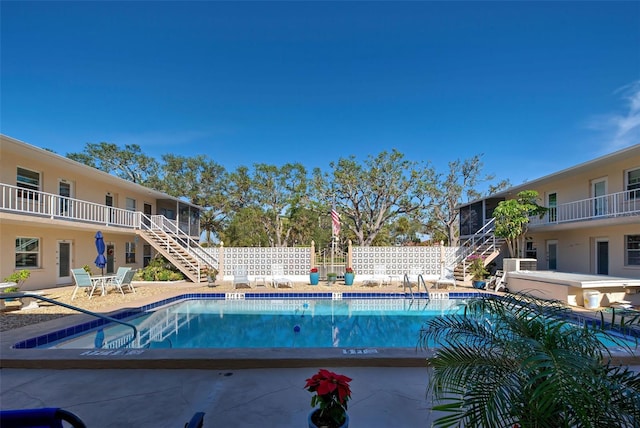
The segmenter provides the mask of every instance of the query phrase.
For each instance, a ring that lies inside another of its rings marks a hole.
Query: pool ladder
[[[11,293],[0,293],[0,299],[18,299],[26,297],[41,300],[55,305],[60,306],[99,318],[107,321],[117,323],[132,328],[133,332],[133,336],[125,343],[121,347],[126,347],[138,337],[138,332],[136,327],[132,324],[104,315],[87,310],[51,299],[41,296],[42,295],[26,292],[13,292]]]
[[[413,285],[409,278],[409,275],[405,273],[403,281],[403,291],[406,295],[406,290],[408,287],[412,300],[414,299],[413,288],[412,290]],[[417,292],[420,293],[420,286],[422,285],[426,294],[429,299],[429,292],[423,277],[422,274],[418,274],[416,282],[417,288]]]

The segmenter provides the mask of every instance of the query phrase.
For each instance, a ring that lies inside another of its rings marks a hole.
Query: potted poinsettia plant
[[[319,275],[318,268],[316,267],[312,267],[310,270],[310,284],[313,285],[318,285],[319,281]]]
[[[309,428],[347,428],[349,420],[347,412],[347,403],[351,396],[351,392],[349,383],[352,379],[346,376],[334,373],[325,369],[320,369],[318,373],[306,380],[305,389],[315,394],[311,400],[311,405],[314,409],[309,415]]]

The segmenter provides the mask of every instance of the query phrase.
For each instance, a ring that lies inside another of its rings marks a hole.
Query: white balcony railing
[[[536,216],[530,217],[530,226],[535,226],[556,224],[579,221],[610,218],[633,215],[640,215],[640,191],[636,190],[620,192],[563,204],[548,209],[543,217]]]
[[[6,184],[0,183],[0,210],[10,212],[40,216],[52,219],[59,219],[85,222],[138,229],[140,225],[139,213],[127,210],[48,193],[30,190]]]

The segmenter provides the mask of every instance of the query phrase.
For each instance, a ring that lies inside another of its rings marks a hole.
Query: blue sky
[[[170,2],[1,2],[0,7],[0,132],[61,154],[82,151],[87,142],[138,143],[146,153],[157,157],[165,153],[188,155],[205,154],[231,171],[243,164],[301,162],[308,168],[328,169],[329,161],[354,154],[359,159],[396,148],[410,160],[429,161],[444,173],[448,162],[484,153],[485,172],[519,184],[640,142],[640,2]]]

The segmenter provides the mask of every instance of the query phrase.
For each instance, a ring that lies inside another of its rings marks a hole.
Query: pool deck
[[[0,400],[3,409],[61,407],[78,415],[89,427],[110,428],[134,427],[141,428],[182,428],[196,411],[206,412],[204,427],[304,427],[309,413],[311,394],[303,388],[305,380],[317,372],[317,368],[290,368],[286,369],[203,370],[45,370],[3,369]],[[429,427],[436,415],[429,410],[430,404],[425,395],[428,377],[426,368],[373,368],[320,366],[351,378],[352,399],[349,403],[350,426],[377,428],[402,427]]]

